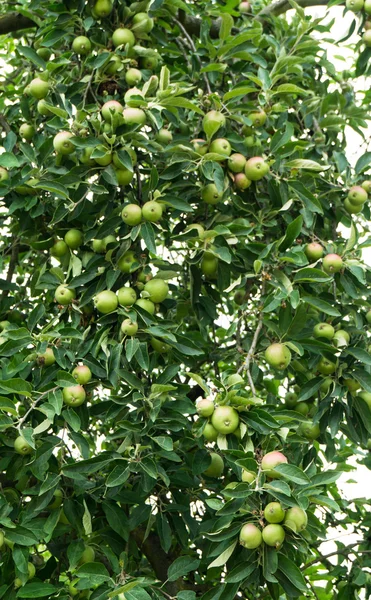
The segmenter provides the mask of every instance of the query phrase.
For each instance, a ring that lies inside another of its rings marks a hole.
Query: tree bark
[[[15,12],[13,12],[1,17],[0,18],[0,36],[8,33],[30,28],[36,27],[37,25],[34,21],[22,15]]]

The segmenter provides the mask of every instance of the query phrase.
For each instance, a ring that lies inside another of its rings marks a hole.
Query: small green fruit
[[[72,44],[72,48],[75,53],[79,55],[86,55],[90,53],[92,46],[90,40],[85,36],[79,36],[74,39],[74,40]]]
[[[210,183],[208,184],[202,188],[201,194],[202,200],[208,204],[214,205],[218,203],[222,198],[223,196],[223,192],[219,192],[215,184],[214,183]]]
[[[279,502],[271,502],[264,508],[264,516],[267,522],[272,524],[276,524],[282,522],[285,517],[285,512]]]
[[[206,475],[209,477],[215,478],[219,478],[222,474],[224,469],[224,462],[221,456],[215,453],[211,453],[210,455],[211,459],[211,462],[207,469],[204,471],[204,475]]]
[[[127,204],[123,209],[121,215],[122,219],[124,223],[132,227],[140,224],[142,220],[142,210],[139,205],[133,204]]]
[[[118,306],[118,299],[116,295],[113,291],[108,290],[104,290],[96,295],[94,299],[94,304],[96,308],[100,313],[104,314],[108,314],[116,310]]]
[[[131,319],[127,319],[122,322],[121,327],[121,332],[125,335],[131,336],[135,336],[138,330],[138,325],[136,322],[132,322]]]
[[[242,528],[240,532],[239,541],[242,546],[247,549],[252,550],[257,548],[261,545],[262,541],[262,532],[255,525],[251,523],[246,523]]]
[[[123,287],[119,289],[117,293],[118,301],[121,306],[131,306],[136,302],[137,298],[137,297],[136,293],[134,289],[130,287]]]
[[[200,416],[205,417],[210,417],[213,413],[215,409],[215,407],[213,401],[209,399],[203,399],[198,402],[196,406],[197,412]]]
[[[19,436],[15,439],[14,444],[14,449],[16,453],[23,455],[27,455],[32,453],[33,449],[28,443],[22,436]]]
[[[163,210],[162,205],[154,200],[145,203],[142,208],[142,215],[145,220],[151,222],[157,222],[161,219]]]
[[[169,287],[166,281],[159,279],[154,278],[147,282],[144,286],[144,291],[149,294],[149,298],[153,303],[158,304],[164,301],[168,295]]]
[[[90,368],[86,365],[79,365],[73,369],[72,374],[77,383],[81,385],[85,385],[90,382],[92,378],[92,374]]]
[[[83,235],[81,231],[76,229],[71,229],[65,234],[64,239],[64,240],[68,247],[74,250],[78,248],[82,245],[83,241]]]
[[[280,549],[285,539],[285,532],[282,526],[277,524],[270,524],[263,528],[262,535],[263,540],[268,546],[275,547],[276,549]]]

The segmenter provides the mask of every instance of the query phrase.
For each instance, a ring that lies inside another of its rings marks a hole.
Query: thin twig
[[[27,419],[28,415],[34,410],[37,405],[42,399],[44,396],[58,389],[58,386],[55,387],[42,393],[37,399],[32,402],[31,406],[26,412],[23,416],[18,422],[16,426],[17,430],[21,433],[21,429],[23,424]]]
[[[11,249],[11,253],[8,270],[6,278],[6,283],[11,283],[12,278],[16,269],[18,263],[19,247],[19,240],[14,235],[12,239]],[[1,301],[5,299],[9,294],[10,289],[4,289],[1,297]]]
[[[181,30],[188,42],[191,48],[195,55],[200,67],[201,70],[202,68],[202,63],[201,59],[197,53],[197,51],[194,43],[191,36],[189,34],[184,26],[178,19],[174,19],[174,21],[178,26]],[[206,73],[203,73],[202,75],[205,83],[208,94],[212,94],[208,78],[207,77]]]
[[[350,550],[360,545],[361,541],[356,543],[352,544],[340,550],[334,551],[326,555],[321,555],[313,559],[303,566],[302,570],[306,570],[307,569],[314,564],[323,560],[325,560],[333,556],[340,555],[348,555]],[[357,553],[364,553],[368,551],[363,551],[357,550]]]
[[[249,351],[244,362],[238,370],[238,374],[239,373],[244,370],[246,371],[250,387],[254,397],[256,396],[256,391],[254,383],[252,379],[250,368],[250,364],[253,358],[256,348],[258,341],[259,335],[263,325],[263,313],[264,312],[260,311],[258,322]],[[260,301],[265,292],[265,281],[263,280],[261,287]]]
[[[94,92],[92,88],[92,83],[94,76],[95,72],[94,68],[93,70],[90,77],[88,82],[83,96],[83,100],[82,109],[84,109],[86,104],[87,98],[89,91],[90,90],[96,103],[99,104]]]
[[[140,173],[138,166],[136,165],[134,168],[136,174],[137,182],[137,197],[139,202],[141,203],[142,199],[142,184],[141,180]]]

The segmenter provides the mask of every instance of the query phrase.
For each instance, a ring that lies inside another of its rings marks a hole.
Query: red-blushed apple
[[[352,186],[349,191],[348,194],[348,199],[352,204],[357,206],[360,205],[362,206],[367,200],[368,196],[367,192],[363,187],[359,186]]]
[[[320,243],[316,242],[311,242],[306,245],[304,250],[308,260],[312,260],[314,261],[318,260],[322,258],[324,253],[324,249]]]
[[[323,259],[322,265],[323,269],[327,274],[331,274],[338,273],[343,267],[343,261],[342,259],[339,255],[334,253],[331,253],[326,255]]]
[[[284,464],[288,463],[287,457],[282,453],[278,451],[272,451],[263,456],[261,463],[261,467],[262,471],[264,471],[266,475],[272,479],[276,479],[281,477],[280,473],[274,470],[278,465]]]
[[[247,178],[245,174],[246,173],[237,173],[234,177],[234,184],[238,190],[242,190],[242,191],[249,188],[252,182],[252,181]]]

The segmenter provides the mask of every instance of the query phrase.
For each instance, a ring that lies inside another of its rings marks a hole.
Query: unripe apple
[[[333,342],[336,346],[337,347],[345,347],[349,344],[350,340],[350,336],[348,332],[345,330],[341,330],[341,329],[336,331],[333,338]]]
[[[209,149],[209,153],[216,153],[225,156],[230,156],[232,149],[230,144],[227,139],[223,138],[218,138],[211,142]]]
[[[262,533],[260,529],[255,525],[251,523],[246,523],[242,528],[240,532],[239,539],[240,544],[245,548],[251,550],[258,548],[262,542]]]
[[[262,535],[263,541],[269,546],[274,547],[278,550],[282,545],[285,539],[285,532],[282,526],[278,524],[270,524],[263,528]]]
[[[368,197],[367,191],[360,186],[352,186],[349,191],[348,194],[348,200],[354,205],[359,206],[357,205],[362,205],[367,201]]]
[[[123,287],[119,289],[117,293],[118,301],[121,306],[131,306],[136,302],[137,298],[137,297],[136,293],[134,289],[130,287]]]
[[[240,190],[244,190],[250,187],[252,181],[247,178],[245,174],[246,173],[237,173],[234,177],[234,183],[237,189]]]
[[[136,259],[134,253],[130,251],[128,251],[122,256],[120,258],[117,263],[117,266],[120,271],[124,273],[130,273],[132,270],[132,266],[136,261]]]
[[[309,412],[310,408],[308,404],[306,402],[302,401],[301,401],[297,403],[295,407],[295,411],[299,413],[304,416],[307,416]]]
[[[196,408],[198,414],[203,417],[210,417],[213,413],[215,409],[215,407],[213,401],[209,399],[202,399],[197,403]]]
[[[204,116],[202,124],[204,131],[209,138],[215,133],[222,127],[224,127],[226,123],[226,119],[224,115],[218,111],[214,110],[211,110]]]
[[[49,48],[43,47],[42,48],[38,48],[36,51],[37,55],[41,57],[44,61],[48,61],[50,58],[52,54],[51,50]]]
[[[85,36],[79,36],[74,39],[74,40],[72,44],[72,48],[75,53],[79,55],[86,55],[90,53],[92,46],[90,40]]]
[[[132,22],[133,24],[133,30],[138,33],[149,33],[153,29],[154,23],[152,18],[150,18],[148,14],[144,12],[139,12],[134,15]]]
[[[371,308],[366,314],[366,320],[368,324],[371,324]]]
[[[157,222],[161,219],[163,210],[162,205],[158,202],[154,200],[145,203],[142,208],[142,215],[144,220],[151,222]]]
[[[314,326],[313,333],[314,337],[319,338],[325,338],[329,340],[330,340],[334,337],[335,333],[335,329],[330,324],[326,323],[320,323]]]
[[[99,165],[104,167],[109,165],[112,161],[112,153],[109,148],[103,145],[98,145],[95,150],[99,150],[101,153],[105,153],[101,155],[103,156],[98,157],[94,157],[94,161]]]
[[[142,79],[142,74],[140,70],[135,68],[130,68],[125,74],[125,80],[128,85],[133,86],[137,85]]]
[[[171,346],[163,341],[155,338],[151,338],[151,343],[152,349],[161,354],[169,352],[171,350]]]
[[[14,441],[14,449],[16,453],[23,455],[27,455],[33,452],[33,449],[28,443],[22,436],[18,436]]]
[[[139,89],[135,87],[133,87],[126,91],[124,98],[125,104],[131,107],[134,107],[139,106],[142,104],[141,100],[137,100],[138,97],[143,100],[144,100],[144,96],[143,92]]]
[[[101,110],[101,113],[104,120],[110,123],[116,114],[122,114],[124,110],[124,108],[119,102],[115,100],[110,100],[112,101],[107,101],[103,106]]]
[[[5,181],[9,179],[9,175],[7,170],[5,168],[1,167],[0,168],[0,182],[1,182]]]
[[[263,110],[260,110],[249,114],[248,117],[251,120],[254,127],[261,127],[265,124],[267,120],[267,116],[265,112]]]
[[[38,77],[32,80],[29,85],[29,91],[30,95],[39,100],[43,99],[47,96],[49,92],[50,86],[49,82],[45,81]]]
[[[143,126],[146,122],[146,115],[144,111],[140,108],[128,107],[129,108],[124,108],[123,112],[123,116],[125,124],[130,126],[137,125]]]
[[[99,18],[104,18],[110,15],[113,9],[113,5],[111,0],[97,0],[93,8],[93,16],[97,16]]]
[[[68,406],[78,407],[84,403],[86,398],[86,393],[84,388],[80,385],[65,387],[62,392],[63,398],[64,403]]]
[[[159,57],[155,56],[151,56],[143,57],[141,60],[141,66],[145,69],[151,70],[155,70],[158,66],[159,62]]]
[[[126,319],[122,322],[121,327],[121,332],[125,335],[131,336],[135,336],[138,330],[138,323],[131,321],[131,319]]]
[[[72,374],[77,383],[81,385],[85,385],[90,382],[92,378],[92,374],[90,368],[86,365],[79,365],[73,369]]]
[[[292,392],[288,392],[285,397],[285,404],[287,408],[291,409],[295,408],[298,402],[298,396],[296,393]]]
[[[213,442],[217,440],[219,434],[218,433],[211,423],[207,423],[204,428],[203,433],[205,440],[209,442]]]
[[[65,155],[69,155],[75,151],[75,147],[70,140],[73,136],[73,134],[69,132],[65,131],[61,131],[54,137],[53,142],[53,146],[55,150],[58,154]]]
[[[308,260],[312,260],[314,261],[318,260],[323,257],[324,251],[323,247],[317,242],[311,242],[305,246],[305,253],[308,259]]]
[[[275,524],[279,523],[283,521],[285,517],[285,511],[279,502],[271,502],[267,504],[264,510],[264,517],[268,523]]]
[[[290,364],[291,358],[291,353],[289,349],[283,344],[279,343],[274,343],[267,348],[265,352],[265,358],[269,365],[275,368],[282,370],[286,368]]]
[[[207,277],[211,279],[216,278],[218,269],[218,258],[212,254],[208,252],[204,252],[202,259],[200,264],[202,273]]]
[[[309,421],[307,422],[301,423],[298,429],[298,433],[300,434],[308,440],[312,441],[313,440],[318,438],[320,434],[320,427],[318,423],[313,423]]]
[[[214,183],[210,183],[208,184],[202,188],[201,193],[202,200],[208,204],[214,205],[218,203],[222,198],[223,196],[223,192],[219,192],[215,184]]]
[[[37,105],[37,109],[38,113],[42,116],[50,116],[53,114],[50,110],[47,105],[47,102],[43,99],[42,99],[38,101]]]
[[[206,141],[202,139],[195,139],[191,141],[193,148],[193,149],[202,156],[206,154],[208,151],[208,145]]]
[[[167,282],[161,279],[154,278],[147,282],[144,286],[144,291],[149,294],[149,298],[153,303],[158,304],[164,301],[168,295],[169,289]]]
[[[232,407],[224,405],[216,407],[213,413],[211,418],[211,422],[214,428],[220,433],[224,435],[232,433],[238,428],[240,421],[238,412]]]
[[[359,390],[361,386],[360,385],[355,379],[349,378],[344,378],[343,381],[344,384],[351,393],[353,393]]]
[[[90,546],[85,546],[85,548],[80,559],[79,563],[80,565],[91,562],[94,562],[95,558],[95,553],[94,549]]]
[[[324,271],[328,274],[338,273],[343,267],[343,262],[342,258],[338,255],[333,253],[329,254],[327,254],[323,259],[323,261],[322,266]]]
[[[371,30],[369,29],[365,31],[362,37],[362,39],[366,47],[371,47]]]
[[[344,201],[344,208],[348,214],[358,214],[362,212],[363,208],[363,204],[356,205],[351,202],[347,197]]]
[[[56,489],[53,494],[53,501],[46,507],[50,510],[54,510],[60,507],[62,503],[63,499],[63,493],[61,489]]]
[[[238,9],[241,14],[246,14],[250,12],[251,10],[250,2],[244,1],[239,4]]]
[[[367,180],[362,183],[361,187],[369,194],[371,193],[371,181],[369,180]],[[369,1],[370,5],[370,12],[371,10],[371,0],[367,0],[365,1]],[[371,12],[370,13],[371,15]]]
[[[367,404],[371,411],[371,393],[369,392],[363,391],[359,393],[356,396],[362,399]]]
[[[142,210],[139,205],[133,204],[128,204],[122,209],[121,216],[124,223],[130,226],[135,226],[140,224],[142,220]]]
[[[64,240],[68,247],[74,250],[78,248],[83,242],[83,235],[81,231],[76,229],[71,229],[65,234],[64,239]]]
[[[241,478],[242,482],[245,482],[250,484],[254,482],[256,478],[256,473],[253,472],[245,469],[242,469],[242,473]]]
[[[262,157],[254,157],[247,160],[245,167],[245,174],[248,179],[252,181],[257,181],[261,179],[269,173],[269,166]]]
[[[318,372],[325,375],[329,375],[334,373],[336,369],[336,364],[330,361],[326,358],[322,357],[319,362],[318,361],[317,368]]]
[[[21,137],[27,141],[31,141],[35,134],[35,129],[32,124],[24,123],[20,126],[19,131],[19,133]]]
[[[116,310],[118,306],[118,299],[116,295],[113,291],[108,290],[104,290],[96,295],[93,300],[96,308],[99,312],[103,314],[107,314],[112,312]]]
[[[156,140],[158,143],[166,145],[172,142],[173,138],[173,136],[171,132],[167,129],[165,128],[161,128],[156,135]]]
[[[130,49],[135,43],[135,37],[132,31],[126,28],[118,28],[113,32],[112,37],[112,41],[114,46],[116,47],[124,45],[124,46],[128,45]]]
[[[284,523],[284,525],[291,529],[295,532],[301,532],[306,528],[308,521],[307,515],[305,511],[299,507],[290,507],[286,512]]]
[[[55,299],[58,304],[65,306],[70,304],[75,297],[76,296],[75,291],[76,290],[68,288],[67,284],[61,284],[56,288],[55,295]]]
[[[49,347],[47,348],[46,348],[45,352],[41,354],[38,354],[37,359],[37,361],[40,366],[44,366],[47,367],[53,365],[56,361],[53,350],[53,349]]]
[[[119,169],[115,169],[115,172],[117,180],[119,186],[123,187],[131,183],[133,179],[134,175],[133,171],[131,171],[124,167]]]
[[[228,162],[228,168],[231,172],[236,173],[242,173],[244,170],[246,163],[246,159],[243,155],[238,153],[234,153],[229,157]]]
[[[68,253],[68,247],[64,240],[57,240],[53,245],[50,250],[50,253],[53,257],[60,258],[64,256]]]
[[[285,455],[278,451],[272,451],[263,456],[261,463],[261,467],[262,471],[264,471],[266,475],[272,479],[277,479],[281,477],[281,474],[274,470],[276,466],[283,464],[287,464],[288,461]]]
[[[135,302],[135,306],[138,306],[146,311],[152,315],[156,314],[155,313],[155,304],[150,300],[142,298],[140,298]]]
[[[215,453],[210,453],[211,462],[208,468],[204,471],[204,475],[215,478],[219,478],[222,474],[224,469],[224,462],[221,456]]]

